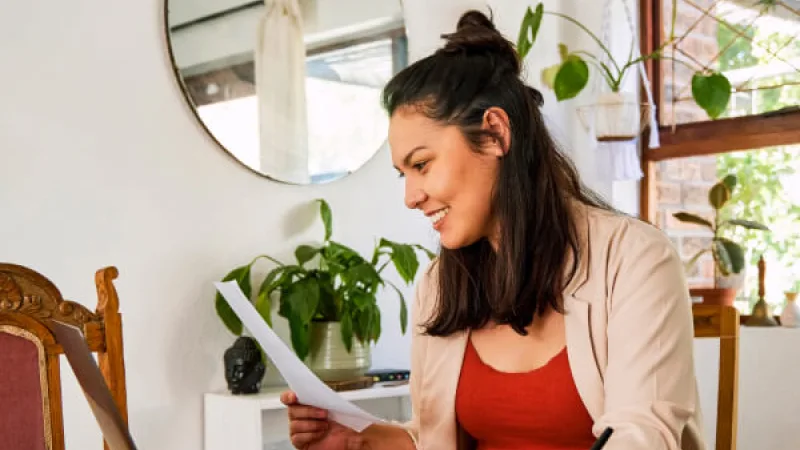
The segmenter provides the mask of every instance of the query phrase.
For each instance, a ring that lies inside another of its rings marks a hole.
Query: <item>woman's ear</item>
[[[487,147],[493,154],[499,158],[504,157],[508,152],[510,148],[510,122],[507,114],[502,108],[496,107],[490,107],[484,112],[482,128],[489,131],[497,138],[491,140]]]

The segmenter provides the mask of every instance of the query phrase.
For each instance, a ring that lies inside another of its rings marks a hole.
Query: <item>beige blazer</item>
[[[577,389],[594,422],[593,433],[598,436],[607,426],[615,430],[604,450],[704,450],[702,424],[693,360],[693,324],[690,299],[682,265],[672,244],[660,230],[642,221],[582,206],[576,207],[582,255],[578,272],[564,292],[567,352]],[[429,318],[436,305],[435,274],[430,267],[417,286],[412,312],[413,324],[410,385],[413,417],[406,426],[420,450],[449,450],[467,448],[455,414],[455,396],[468,333],[462,332],[446,338],[424,336],[418,326]]]

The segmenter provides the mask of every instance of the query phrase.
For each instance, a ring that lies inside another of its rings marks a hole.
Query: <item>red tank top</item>
[[[566,348],[541,368],[522,373],[508,373],[497,371],[483,362],[469,339],[467,346],[456,394],[456,412],[458,421],[467,433],[478,441],[478,450],[588,450],[596,439],[591,432],[593,421],[580,398],[571,373]]]

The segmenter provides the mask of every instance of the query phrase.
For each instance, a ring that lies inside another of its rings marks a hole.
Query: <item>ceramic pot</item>
[[[786,301],[781,315],[780,316],[781,326],[791,328],[800,328],[800,305],[796,302],[798,294],[797,292],[785,292]]]
[[[311,332],[309,354],[306,360],[306,365],[323,381],[331,382],[352,380],[362,377],[371,365],[371,350],[369,346],[363,344],[354,337],[351,351],[348,352],[341,337],[341,324],[337,322],[313,322],[311,326]]]
[[[694,288],[689,290],[692,297],[702,297],[702,304],[715,305],[733,306],[735,300],[737,295],[737,289],[731,288]]]

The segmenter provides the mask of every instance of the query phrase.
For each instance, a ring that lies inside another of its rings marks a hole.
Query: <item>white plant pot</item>
[[[578,108],[578,114],[585,127],[594,133],[596,140],[603,142],[629,141],[638,137],[642,129],[641,123],[643,115],[647,114],[648,107],[639,103],[634,93],[610,92],[598,95],[595,103]]]
[[[728,288],[740,290],[743,289],[747,274],[747,267],[746,264],[738,274],[732,274],[725,276],[718,274],[715,277],[715,286],[722,288]]]

